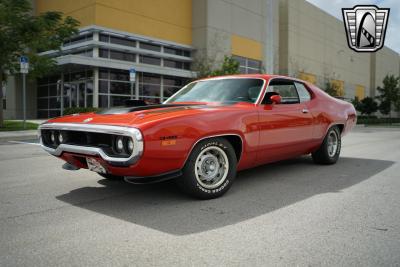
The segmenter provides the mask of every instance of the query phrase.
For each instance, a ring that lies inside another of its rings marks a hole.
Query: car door
[[[267,89],[265,96],[259,108],[259,150],[257,156],[257,160],[259,164],[280,160],[303,154],[311,147],[311,143],[313,130],[313,118],[307,107],[306,101],[301,101],[294,81],[280,78],[271,80]],[[281,103],[272,103],[268,100],[272,93],[281,95]],[[302,99],[306,99],[306,97],[302,95]]]

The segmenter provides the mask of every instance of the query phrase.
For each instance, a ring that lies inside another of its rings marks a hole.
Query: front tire
[[[221,196],[229,190],[236,176],[237,158],[234,150],[231,144],[224,138],[211,138],[199,142],[192,151],[182,171],[183,175],[177,179],[178,186],[185,192],[194,197],[202,199],[213,199]]]
[[[323,142],[319,148],[319,149],[312,153],[312,157],[315,163],[328,165],[329,164],[335,164],[337,161],[339,157],[341,149],[341,134],[339,129],[338,126],[332,126],[328,131],[327,135],[325,137]]]

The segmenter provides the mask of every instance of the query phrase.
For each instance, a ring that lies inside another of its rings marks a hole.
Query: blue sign
[[[136,70],[134,68],[130,68],[129,71],[130,76],[130,80],[131,82],[135,82],[136,78]]]
[[[21,56],[20,59],[20,63],[28,63],[29,62],[28,57],[24,56]]]

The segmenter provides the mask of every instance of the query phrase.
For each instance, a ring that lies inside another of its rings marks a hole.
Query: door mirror
[[[277,95],[272,95],[270,98],[271,102],[274,104],[280,104],[282,99],[280,95],[276,94]]]

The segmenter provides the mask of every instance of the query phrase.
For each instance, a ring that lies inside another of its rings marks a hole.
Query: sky
[[[390,12],[389,17],[384,45],[394,50],[398,53],[400,53],[400,36],[399,32],[400,28],[400,0],[336,0],[306,0],[309,2],[330,14],[343,21],[341,8],[351,8],[356,5],[364,4],[365,5],[372,4],[377,6],[380,8],[390,8]]]

